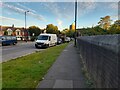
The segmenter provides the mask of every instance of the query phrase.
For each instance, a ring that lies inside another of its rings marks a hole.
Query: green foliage
[[[64,29],[61,33],[65,34],[67,37],[74,37],[74,34],[75,30]]]
[[[120,25],[114,24],[110,26],[108,30],[106,30],[98,26],[91,28],[82,28],[80,31],[80,32],[82,35],[83,36],[87,36],[96,35],[100,35],[113,34],[120,34]]]
[[[33,41],[38,37],[35,36],[31,36],[31,41]]]
[[[116,20],[114,23],[114,24],[111,25],[111,21],[112,21],[110,18],[110,16],[104,16],[106,17],[102,17],[98,23],[100,25],[90,28],[83,28],[80,30],[80,34],[83,36],[97,35],[101,35],[112,34],[120,34],[120,20]]]
[[[119,25],[120,25],[120,20],[116,20],[114,24]]]
[[[99,22],[98,23],[100,27],[107,30],[108,29],[110,25],[112,20],[111,21],[110,16],[104,16],[106,17],[101,17]]]
[[[8,35],[8,31],[6,30],[5,29],[4,35]]]
[[[82,65],[81,63],[82,67],[82,72],[85,78],[86,83],[85,81],[85,83],[88,89],[89,88],[92,89],[90,88],[95,88],[95,82],[93,81],[93,77],[92,79],[88,71],[84,61],[83,62],[83,58],[81,56],[80,54],[80,56],[82,61]]]
[[[55,26],[52,24],[48,24],[46,28],[46,33],[57,34],[59,34],[60,31],[59,31],[57,26]]]
[[[39,27],[35,26],[30,26],[28,29],[30,36],[33,36],[33,32],[35,37],[36,36],[38,36],[41,32],[41,31]]]
[[[69,30],[66,35],[68,37],[74,37],[74,30]]]
[[[120,34],[120,25],[117,24],[113,24],[109,29],[108,33],[111,34]]]

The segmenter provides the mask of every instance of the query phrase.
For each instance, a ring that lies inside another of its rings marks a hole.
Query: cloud
[[[46,21],[44,22],[48,21],[41,15],[36,14],[31,12],[28,13],[28,14],[42,21]]]
[[[78,5],[78,17],[82,16],[91,12],[96,8],[96,2],[79,2]]]
[[[52,13],[58,17],[61,17],[61,15],[58,8],[60,7],[56,4],[58,3],[52,2],[48,2],[43,4],[41,4],[45,6],[45,8],[49,9]]]
[[[3,3],[3,7],[5,7],[10,9],[16,12],[21,13],[25,12],[25,10],[14,6],[10,5],[6,3]],[[3,8],[3,9],[4,9],[5,8]]]
[[[55,14],[56,18],[63,18],[69,20],[73,20],[74,18],[74,14],[75,10],[74,12],[75,3],[73,2],[51,2],[42,4],[43,5],[49,10],[53,13],[54,16]],[[78,17],[79,17],[88,13],[92,11],[96,8],[96,2],[78,2]],[[62,5],[63,3],[63,7]]]
[[[57,18],[57,23],[60,30],[62,30],[62,24],[63,24],[62,20],[58,19]]]
[[[24,12],[28,10],[24,9],[11,5],[7,4],[8,3],[3,3],[2,7],[5,7],[10,9],[11,10],[21,14],[26,13]],[[37,15],[39,14],[33,13],[36,11],[32,12],[29,12],[28,14],[33,17],[36,17],[34,18],[38,19],[42,21],[46,21],[46,19],[41,15]],[[31,10],[33,11],[32,8]]]
[[[36,13],[36,11],[25,6],[19,3],[16,4],[21,7],[22,7],[22,8],[34,13]]]
[[[41,6],[42,4],[45,9],[50,11],[50,13],[54,14],[51,16],[54,16],[56,18],[58,26],[60,29],[63,28],[63,24],[62,26],[63,22],[60,20],[64,20],[66,22],[71,22],[67,24],[72,24],[70,23],[74,22],[74,18],[75,8],[74,9],[75,5],[75,2],[49,2],[45,3],[42,3]],[[80,17],[93,11],[94,11],[94,10],[96,7],[96,2],[78,2],[78,11],[77,15],[78,13],[78,18],[80,18]]]
[[[115,3],[115,2],[111,4],[110,3],[109,8],[115,9],[118,9],[118,3]]]
[[[116,20],[120,19],[120,15],[113,15],[111,16],[112,20]]]
[[[13,22],[11,21],[20,22],[22,21],[14,18],[12,18],[0,16],[0,20],[3,21],[5,20]]]
[[[52,13],[55,17],[56,18],[63,18],[68,20],[72,18],[70,17],[73,17],[74,11],[74,3],[72,2],[67,2],[69,3],[63,2],[45,2],[47,3],[42,3],[43,7],[47,10],[52,11],[49,13]],[[63,6],[62,7],[62,5],[63,5]]]

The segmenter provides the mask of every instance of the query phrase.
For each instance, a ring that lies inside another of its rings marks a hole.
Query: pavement
[[[78,51],[77,53],[77,49],[74,47],[73,43],[70,43],[63,51],[61,54],[52,66],[48,71],[48,72],[44,77],[44,78],[39,84],[37,87],[37,90],[41,89],[42,88],[54,88],[52,89],[59,88],[72,88],[70,89],[79,88],[86,88],[84,76],[83,76],[81,68],[82,68],[81,60]]]

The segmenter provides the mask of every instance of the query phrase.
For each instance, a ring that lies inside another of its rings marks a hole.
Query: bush
[[[100,35],[113,34],[120,34],[120,26],[117,26],[113,25],[108,29],[110,30],[107,30],[103,29],[98,26],[97,26],[93,28],[84,28],[79,32],[83,35],[81,36],[87,36],[96,35]]]
[[[36,37],[37,36],[32,36],[31,39],[31,41],[35,41]]]

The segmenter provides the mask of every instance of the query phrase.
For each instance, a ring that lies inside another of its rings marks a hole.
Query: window
[[[20,35],[19,31],[17,31],[17,35]]]
[[[6,37],[7,40],[11,40],[11,37]]]
[[[48,36],[42,35],[38,37],[38,40],[48,40]]]
[[[16,35],[20,36],[18,35],[20,35],[20,30],[18,28],[16,31]]]

